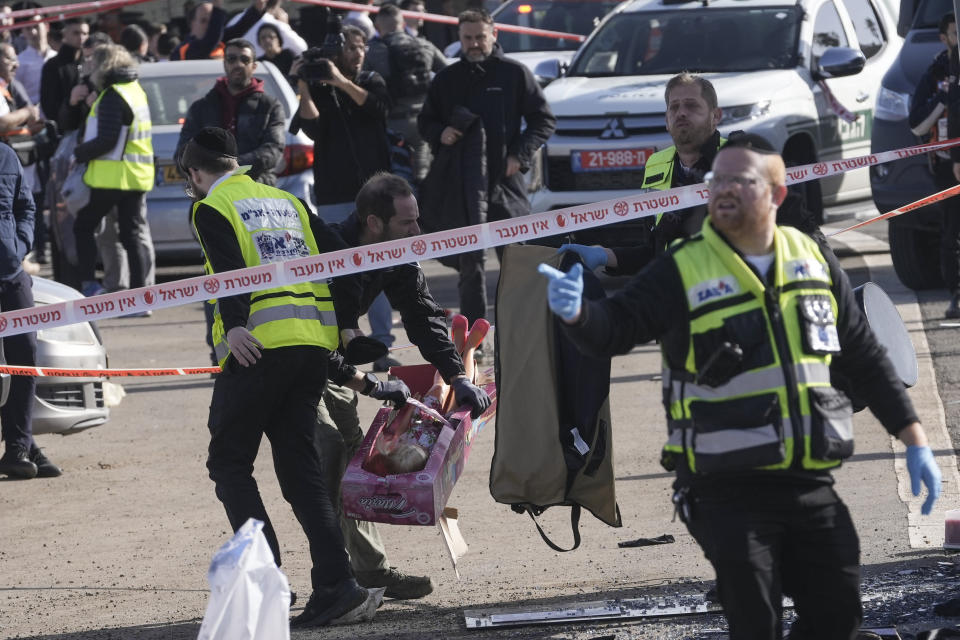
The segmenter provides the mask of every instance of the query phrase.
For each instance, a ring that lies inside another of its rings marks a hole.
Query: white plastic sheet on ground
[[[197,640],[289,640],[289,618],[290,592],[287,578],[275,564],[272,553],[262,532],[263,522],[251,518],[214,554],[208,574],[211,594]]]

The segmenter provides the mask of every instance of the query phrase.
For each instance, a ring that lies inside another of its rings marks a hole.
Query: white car
[[[534,212],[628,196],[639,190],[644,163],[654,151],[673,145],[665,127],[664,89],[669,78],[685,70],[702,74],[714,84],[724,116],[719,126],[722,135],[740,129],[763,135],[781,151],[789,166],[869,154],[874,102],[884,72],[896,58],[903,43],[885,3],[869,0],[716,0],[710,2],[674,0],[630,0],[611,12],[575,55],[567,72],[547,86],[544,92],[559,124],[543,150],[539,165],[528,180]],[[807,183],[802,189],[809,209],[822,216],[822,205],[870,196],[869,178],[866,169]],[[824,82],[838,103],[858,116],[854,123],[840,119],[820,81]],[[558,61],[547,61],[538,67],[538,76],[557,76],[562,72]]]

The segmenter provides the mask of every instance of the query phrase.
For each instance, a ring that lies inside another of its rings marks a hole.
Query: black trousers
[[[36,385],[36,378],[31,376],[12,376],[8,400],[0,410],[0,432],[8,450],[19,448],[29,450],[33,443],[32,432],[32,418]],[[26,272],[21,271],[10,280],[0,280],[0,310],[7,311],[33,307],[32,279]],[[2,338],[7,365],[35,366],[37,344],[35,331]]]
[[[335,585],[352,575],[336,512],[324,481],[323,466],[316,446],[317,410],[326,381],[328,352],[322,348],[301,346],[263,350],[261,359],[251,367],[242,367],[231,357],[215,382],[208,424],[211,436],[207,466],[234,532],[250,517],[264,521],[264,532],[279,567],[280,563],[279,544],[253,476],[254,463],[263,434],[270,440],[275,471],[284,498],[290,504],[308,539],[313,566],[311,574],[314,589]]]
[[[95,238],[95,233],[101,221],[113,207],[117,207],[120,242],[126,251],[130,276],[130,288],[144,287],[144,270],[138,240],[138,229],[141,223],[141,201],[145,196],[145,192],[92,188],[88,205],[79,211],[74,222],[74,232],[79,264],[78,268],[81,282],[94,281],[98,250]]]
[[[709,498],[695,495],[687,526],[716,570],[718,594],[730,628],[730,640],[780,640],[782,636],[782,594],[793,598],[797,618],[790,631],[790,640],[854,640],[861,622],[859,541],[848,511],[830,486],[759,488],[753,490],[743,487],[728,492],[712,491]]]
[[[955,197],[947,199],[941,203],[943,214],[941,222],[940,249],[940,257],[941,273],[947,289],[953,294],[960,294],[960,201]],[[957,185],[952,169],[952,162],[948,160],[941,160],[935,165],[934,178],[938,190],[942,190]]]

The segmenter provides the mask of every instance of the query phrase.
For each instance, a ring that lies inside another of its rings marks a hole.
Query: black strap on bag
[[[530,506],[512,505],[512,509],[518,513],[528,513],[543,541],[552,549],[558,552],[567,552],[575,550],[581,545],[581,538],[579,530],[579,524],[581,513],[581,506],[575,503],[571,505],[571,527],[573,538],[573,546],[568,549],[562,548],[555,543],[547,536],[537,518],[546,509]]]

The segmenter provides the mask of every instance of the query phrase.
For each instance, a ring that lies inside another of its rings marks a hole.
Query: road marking
[[[909,392],[941,469],[944,481],[941,495],[930,516],[921,516],[922,499],[912,497],[904,449],[894,437],[890,438],[895,457],[894,466],[897,474],[899,495],[908,508],[908,531],[911,548],[934,549],[942,547],[944,539],[944,515],[946,511],[960,507],[960,474],[946,422],[944,409],[938,388],[931,355],[916,294],[900,282],[894,272],[888,244],[862,232],[852,231],[844,234],[837,242],[855,250],[866,263],[872,280],[882,288],[895,304],[912,337],[918,360],[918,382]],[[823,226],[824,233],[838,228]]]

